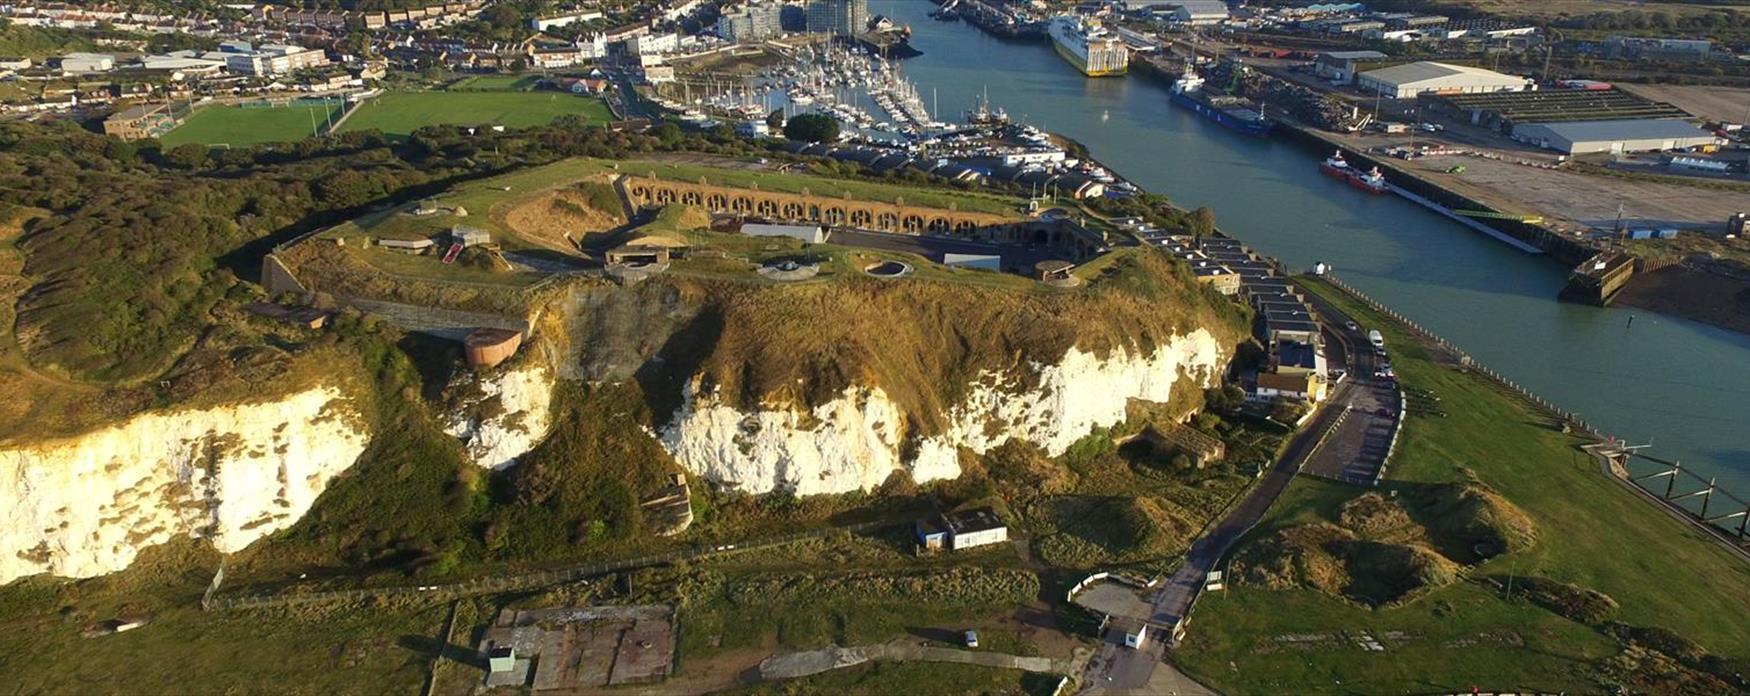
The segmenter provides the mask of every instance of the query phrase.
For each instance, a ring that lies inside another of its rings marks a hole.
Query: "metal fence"
[[[860,533],[896,524],[891,518],[841,526],[810,530],[725,544],[703,544],[668,552],[640,557],[586,564],[536,572],[480,577],[456,583],[367,588],[331,591],[304,591],[294,590],[254,595],[212,596],[202,600],[203,608],[208,610],[241,609],[361,601],[374,598],[418,597],[435,600],[448,600],[462,597],[505,593],[565,583],[607,574],[674,563],[679,561],[784,545],[846,533]]]

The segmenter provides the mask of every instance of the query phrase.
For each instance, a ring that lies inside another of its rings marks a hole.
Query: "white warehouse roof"
[[[1710,139],[1715,136],[1687,121],[1676,119],[1654,119],[1650,120],[1600,120],[1527,124],[1521,128],[1536,128],[1561,137],[1571,142],[1602,142],[1628,140],[1706,138]]]
[[[1541,144],[1551,149],[1572,154],[1620,151],[1626,152],[1662,150],[1692,147],[1716,142],[1714,135],[1687,121],[1676,119],[1644,119],[1640,120],[1606,120],[1521,124],[1514,126],[1514,136],[1519,139]]]
[[[1432,62],[1417,62],[1363,72],[1361,76],[1368,79],[1399,86],[1413,86],[1433,82],[1457,84],[1497,84],[1503,86],[1521,86],[1526,82],[1523,78],[1474,67]]]

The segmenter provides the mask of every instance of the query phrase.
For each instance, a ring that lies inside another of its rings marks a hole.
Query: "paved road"
[[[1192,544],[1182,564],[1153,597],[1150,638],[1142,650],[1123,647],[1122,635],[1110,630],[1084,673],[1082,694],[1153,693],[1170,683],[1175,693],[1195,693],[1201,687],[1167,663],[1162,670],[1165,650],[1177,641],[1166,640],[1173,628],[1183,626],[1205,579],[1238,540],[1258,522],[1301,469],[1361,391],[1349,383],[1340,384],[1326,404],[1300,432],[1293,437],[1280,458],[1239,504],[1235,505],[1221,522]],[[1370,380],[1373,367],[1371,353],[1364,329],[1348,330],[1344,324],[1350,320],[1333,306],[1307,294],[1316,312],[1342,335],[1352,374],[1364,367]],[[1161,631],[1161,639],[1154,639],[1156,629]],[[1168,673],[1157,676],[1157,670]]]
[[[1311,293],[1303,293],[1316,313],[1330,320],[1324,335],[1346,354],[1346,364],[1350,372],[1341,395],[1333,395],[1332,404],[1348,409],[1348,413],[1327,437],[1324,445],[1304,466],[1305,473],[1335,480],[1369,486],[1385,465],[1390,443],[1399,424],[1399,398],[1394,381],[1375,378],[1374,372],[1388,362],[1376,356],[1366,333],[1368,327],[1347,328],[1348,318],[1334,305]]]
[[[1293,438],[1282,456],[1271,469],[1216,527],[1192,544],[1183,563],[1156,593],[1150,618],[1151,636],[1143,649],[1124,648],[1120,636],[1106,636],[1090,665],[1084,681],[1084,693],[1115,693],[1138,692],[1146,688],[1163,658],[1169,631],[1187,617],[1206,576],[1234,545],[1265,513],[1291,481],[1320,438],[1335,420],[1341,408],[1326,407],[1320,410],[1311,423]],[[1152,632],[1163,632],[1158,640]]]

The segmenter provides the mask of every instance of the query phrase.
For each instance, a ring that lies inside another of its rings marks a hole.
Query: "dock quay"
[[[1519,250],[1533,254],[1542,254],[1545,250],[1527,243],[1482,223],[1476,219],[1457,214],[1450,209],[1395,183],[1387,183],[1390,190],[1406,199],[1419,204],[1445,217],[1497,239]]]
[[[1458,220],[1475,231],[1493,230],[1491,236],[1504,241],[1510,239],[1518,242],[1515,247],[1524,250],[1528,247],[1539,250],[1560,263],[1577,265],[1603,251],[1598,245],[1559,234],[1541,225],[1514,219],[1491,206],[1447,188],[1405,169],[1395,166],[1392,159],[1357,150],[1351,145],[1326,137],[1315,129],[1288,119],[1278,119],[1277,132],[1327,155],[1331,150],[1342,150],[1349,161],[1359,168],[1380,167],[1400,195],[1455,219],[1461,217],[1449,213],[1454,210],[1474,210],[1501,213],[1502,218],[1465,218]]]
[[[993,36],[1004,39],[1028,41],[1044,41],[1046,37],[1044,30],[1040,23],[1019,15],[1009,9],[999,0],[959,0],[953,4],[953,12],[972,25]]]

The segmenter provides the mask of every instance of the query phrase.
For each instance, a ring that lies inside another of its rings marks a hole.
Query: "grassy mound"
[[[1275,589],[1308,588],[1361,603],[1376,606],[1399,601],[1424,591],[1449,584],[1458,578],[1458,565],[1421,544],[1374,541],[1357,537],[1352,531],[1327,523],[1314,523],[1285,529],[1244,549],[1235,563],[1242,581]]]
[[[1521,510],[1489,488],[1474,484],[1455,486],[1434,486],[1421,489],[1420,494],[1412,494],[1408,503],[1418,521],[1429,529],[1429,538],[1442,554],[1462,564],[1470,565],[1504,553],[1530,548],[1537,538],[1536,524]]]
[[[658,210],[653,220],[639,229],[640,233],[667,235],[672,235],[684,239],[684,232],[706,229],[710,224],[710,215],[701,208],[678,204],[669,204]]]
[[[1041,538],[1036,548],[1043,560],[1055,566],[1079,568],[1109,563],[1123,563],[1168,556],[1182,550],[1197,528],[1185,512],[1160,499],[1145,497],[1114,497],[1066,496],[1043,502],[1046,520],[1057,531]]]
[[[1338,596],[1350,583],[1349,568],[1336,551],[1354,540],[1354,535],[1347,530],[1328,523],[1314,523],[1288,528],[1247,545],[1236,558],[1235,568],[1241,581],[1274,589],[1289,589],[1304,586]]]
[[[626,216],[616,193],[610,184],[597,181],[584,181],[569,187],[548,190],[518,201],[505,208],[502,222],[517,234],[546,246],[567,249],[573,248],[573,241],[585,235],[607,231],[626,222]]]
[[[1359,540],[1342,546],[1341,552],[1350,570],[1350,584],[1343,589],[1344,596],[1371,605],[1383,605],[1410,597],[1427,590],[1445,586],[1458,579],[1458,565],[1423,545],[1378,542]]]
[[[1372,606],[1394,603],[1458,580],[1460,569],[1510,551],[1528,548],[1536,538],[1535,526],[1523,512],[1486,487],[1475,484],[1452,484],[1394,491],[1391,497],[1372,491],[1342,503],[1333,520],[1288,527],[1248,545],[1237,559],[1242,580],[1274,589],[1309,588]]]
[[[1338,523],[1343,527],[1370,538],[1382,538],[1401,533],[1413,527],[1414,523],[1403,507],[1379,494],[1370,492],[1345,503],[1339,512]]]

